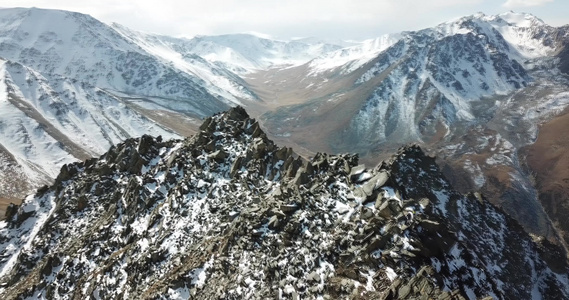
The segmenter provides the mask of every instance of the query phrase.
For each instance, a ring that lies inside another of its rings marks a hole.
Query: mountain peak
[[[482,12],[477,13],[472,15],[462,17],[442,23],[440,26],[444,27],[450,25],[457,24],[461,24],[467,21],[471,21],[475,20],[484,24],[490,25],[497,28],[502,27],[516,27],[523,28],[545,26],[546,24],[540,19],[531,14],[527,13],[522,13],[511,11],[507,12],[494,15],[488,15]]]
[[[520,13],[512,11],[502,13],[495,16],[495,17],[500,18],[504,20],[513,26],[520,27],[524,27],[541,26],[545,25],[545,22],[533,15],[528,13]]]
[[[271,35],[259,32],[253,31],[247,31],[249,32],[245,32],[242,34],[246,34],[254,36],[259,38],[272,40],[276,39],[271,36]]]

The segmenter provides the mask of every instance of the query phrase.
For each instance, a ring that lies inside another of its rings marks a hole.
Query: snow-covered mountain
[[[477,118],[472,102],[485,98],[509,94],[528,86],[537,80],[528,73],[547,63],[540,59],[553,57],[560,48],[559,29],[548,26],[535,17],[527,14],[506,13],[501,15],[489,16],[480,14],[462,18],[420,31],[390,35],[324,55],[310,62],[306,71],[306,77],[325,77],[317,85],[308,78],[298,89],[313,89],[314,93],[308,95],[306,100],[321,99],[312,103],[311,108],[324,107],[329,98],[360,102],[349,113],[349,128],[345,131],[351,145],[356,142],[368,147],[394,140],[398,142],[424,140],[443,134],[456,121],[470,121]],[[330,90],[329,85],[338,85],[339,80],[346,80],[340,86]],[[318,90],[327,90],[328,94],[320,94]]]
[[[288,41],[275,40],[252,34],[232,34],[213,36],[199,36],[189,39],[155,35],[136,32],[118,24],[111,25],[126,38],[131,40],[149,52],[182,65],[184,60],[203,59],[218,66],[223,70],[227,70],[240,75],[273,68],[285,68],[304,64],[315,58],[343,48],[340,44],[350,44],[344,43],[333,44],[314,38],[307,38]]]
[[[402,34],[388,34],[378,38],[370,39],[357,44],[342,48],[342,49],[324,54],[317,57],[309,63],[312,75],[332,70],[341,67],[344,74],[349,73],[365,64],[381,53],[381,52],[390,47],[402,38]]]
[[[484,33],[492,39],[504,39],[512,48],[509,55],[518,60],[547,56],[552,54],[556,51],[559,41],[555,40],[558,29],[549,26],[538,18],[530,14],[508,12],[497,15],[485,15],[481,13],[461,18],[440,24],[434,28],[430,28],[416,32],[405,32],[385,35],[378,38],[367,40],[360,44],[347,47],[320,57],[309,63],[314,71],[331,70],[342,66],[344,73],[348,73],[370,61],[382,52],[404,38],[408,38],[419,33],[433,37],[437,40],[448,36],[457,35]],[[332,62],[333,57],[336,62]],[[495,40],[494,42],[502,43]]]
[[[297,157],[291,149],[277,147],[243,109],[239,107],[205,120],[198,134],[190,138],[166,141],[148,136],[129,140],[115,146],[99,158],[64,166],[53,186],[44,188],[26,199],[22,205],[10,207],[8,220],[0,222],[0,292],[3,299],[66,299],[70,298],[125,299],[470,299],[569,299],[569,270],[562,249],[538,238],[533,239],[513,220],[478,194],[463,195],[453,190],[432,158],[425,155],[418,146],[406,147],[372,170],[358,164],[357,154],[331,155],[320,153],[309,161]]]
[[[231,34],[233,35],[209,36],[204,36],[196,37],[188,41],[185,45],[189,52],[195,53],[209,60],[217,63],[235,72],[240,74],[273,68],[280,68],[301,65],[315,58],[342,48],[342,46],[334,44],[330,44],[316,39],[303,39],[288,41],[271,40],[248,34]]]
[[[331,151],[337,153],[356,151],[370,162],[407,142],[419,142],[436,153],[450,178],[458,178],[453,184],[465,191],[481,189],[532,232],[558,240],[556,230],[567,231],[569,227],[563,220],[550,220],[549,215],[563,209],[563,200],[546,211],[540,204],[536,187],[524,164],[523,157],[518,156],[518,149],[534,142],[538,134],[538,125],[549,120],[569,105],[569,81],[567,77],[568,27],[551,27],[532,15],[511,12],[492,16],[480,14],[459,18],[427,29],[386,36],[374,42],[339,50],[318,58],[302,66],[267,74],[247,79],[266,103],[281,106],[267,112],[260,118],[271,136],[312,151]],[[266,78],[279,80],[280,84],[260,85]],[[467,180],[451,174],[469,174]]]
[[[0,196],[22,196],[33,188],[52,181],[63,164],[78,159],[82,160],[103,153],[112,145],[130,137],[146,134],[161,135],[168,138],[189,134],[199,125],[199,119],[225,109],[237,103],[256,101],[256,97],[243,86],[239,78],[199,57],[182,58],[159,44],[144,43],[136,34],[126,35],[86,15],[63,11],[34,9],[0,9],[0,99],[2,107],[0,111],[0,148],[3,172],[0,176]],[[180,119],[172,122],[172,116]]]
[[[5,156],[3,164],[14,168],[14,173],[20,173],[26,180],[15,180],[11,174],[2,174],[2,193],[16,195],[27,191],[27,185],[34,187],[51,182],[59,172],[62,165],[78,159],[83,160],[104,152],[112,145],[130,137],[149,133],[174,138],[177,134],[158,125],[110,95],[97,88],[84,86],[85,82],[63,79],[58,82],[50,81],[39,73],[19,63],[0,60],[0,124],[0,143]],[[18,187],[23,188],[17,193],[11,194]]]

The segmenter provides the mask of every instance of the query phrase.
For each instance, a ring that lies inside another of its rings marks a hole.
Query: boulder
[[[380,207],[377,207],[377,203],[376,201],[377,212],[378,210],[378,215],[386,219],[389,219],[395,216],[397,214],[391,209],[391,205],[389,205],[390,201],[388,200],[383,200],[379,206]]]
[[[282,160],[285,161],[288,157],[292,155],[292,149],[287,147],[281,147],[283,148],[279,148],[276,152],[275,150],[275,156],[278,160]]]
[[[155,144],[155,141],[153,137],[149,135],[144,135],[139,138],[139,140],[137,150],[141,155],[146,155],[152,146],[153,145]]]
[[[17,213],[18,211],[19,205],[13,204],[15,203],[10,203],[6,209],[6,211],[5,216],[7,220],[11,220]]]
[[[227,111],[225,115],[226,115],[228,119],[236,121],[243,121],[249,119],[249,116],[245,109],[241,106],[236,106]]]
[[[350,179],[351,181],[357,183],[357,181],[362,173],[366,170],[366,168],[364,164],[360,164],[350,170],[350,175],[349,173]]]
[[[295,204],[289,204],[287,205],[280,205],[280,210],[287,214],[293,213],[294,212],[299,209],[299,206]]]
[[[209,157],[220,163],[224,161],[227,156],[227,154],[224,150],[220,149],[213,152],[214,153],[209,154]]]
[[[310,179],[304,168],[300,168],[297,172],[295,177],[292,181],[293,184],[298,187],[299,186],[309,183]]]
[[[244,159],[242,156],[240,156],[233,162],[230,171],[230,177],[233,178],[234,178],[237,173],[242,167],[242,166]]]

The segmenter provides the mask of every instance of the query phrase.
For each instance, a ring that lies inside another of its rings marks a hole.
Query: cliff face
[[[565,253],[545,242],[532,240],[520,226],[478,194],[462,195],[453,190],[434,162],[416,146],[405,147],[372,170],[358,164],[358,156],[317,154],[309,161],[300,158],[289,148],[278,148],[242,108],[238,107],[205,120],[198,135],[182,140],[164,140],[146,136],[121,143],[99,158],[64,166],[54,185],[41,189],[18,207],[10,207],[8,220],[0,224],[0,293],[3,299],[82,299],[86,298],[163,299],[321,298],[420,299],[427,297],[445,299],[493,297],[499,299],[569,299],[569,286]]]

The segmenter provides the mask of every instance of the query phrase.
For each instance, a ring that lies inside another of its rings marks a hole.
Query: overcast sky
[[[531,13],[542,19],[548,24],[557,26],[569,24],[569,0],[563,0],[263,0],[190,0],[186,1],[172,0],[105,0],[93,1],[71,0],[0,0],[0,7],[33,7],[63,9],[89,14],[106,23],[115,22],[136,30],[179,37],[191,37],[197,35],[213,35],[230,33],[251,32],[263,33],[279,39],[288,39],[296,37],[317,37],[329,39],[360,40],[376,37],[383,34],[430,27],[451,19],[480,12],[487,14],[495,14],[511,10]]]

